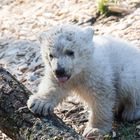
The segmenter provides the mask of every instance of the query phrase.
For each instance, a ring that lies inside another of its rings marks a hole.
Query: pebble
[[[30,75],[29,80],[32,82],[38,79],[39,78],[35,75]]]
[[[112,137],[115,138],[117,136],[115,131],[112,132]]]
[[[136,129],[139,129],[140,131],[140,125],[138,125],[137,124]]]

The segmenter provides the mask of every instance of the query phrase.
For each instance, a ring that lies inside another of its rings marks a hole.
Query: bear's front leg
[[[101,136],[105,134],[111,130],[112,126],[113,110],[114,105],[115,101],[114,102],[114,97],[97,96],[99,97],[95,98],[94,102],[92,102],[92,105],[90,104],[91,111],[90,112],[89,121],[85,130],[83,134],[85,137],[90,139],[91,138],[95,138],[99,136]],[[111,94],[110,96],[112,96]]]
[[[27,100],[27,105],[30,110],[34,113],[38,114],[42,116],[45,116],[49,114],[53,113],[54,106],[55,108],[59,103],[63,101],[63,99],[67,97],[67,93],[56,84],[52,83],[53,82],[49,80],[51,79],[46,79],[46,77],[44,77],[44,78],[41,82],[40,84],[38,93],[31,95],[28,101]]]

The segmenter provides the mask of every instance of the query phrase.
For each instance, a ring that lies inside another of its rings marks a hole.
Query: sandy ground
[[[37,37],[39,33],[45,30],[54,25],[61,23],[72,23],[77,24],[81,26],[92,26],[95,31],[95,35],[110,34],[130,41],[139,47],[140,47],[140,0],[126,0],[122,2],[120,1],[121,4],[131,10],[130,14],[121,16],[116,16],[112,15],[108,17],[102,16],[97,17],[96,2],[91,0],[64,0],[52,0],[31,0],[33,1],[25,0],[0,0],[0,65],[6,68],[13,74],[25,85],[33,92],[37,92],[37,87],[43,74],[44,66],[40,54],[40,48]],[[73,126],[77,132],[82,133],[86,123],[88,114],[87,109],[76,97],[70,97],[60,106],[56,108],[55,112],[67,123]],[[0,133],[0,140],[8,139],[4,134]]]

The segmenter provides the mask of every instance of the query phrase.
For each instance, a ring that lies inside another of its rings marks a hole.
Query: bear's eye
[[[49,54],[50,59],[53,59],[55,57],[51,54]]]
[[[75,56],[74,55],[74,52],[70,50],[66,50],[65,54],[71,57]]]

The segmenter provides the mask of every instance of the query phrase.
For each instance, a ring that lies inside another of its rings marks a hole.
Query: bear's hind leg
[[[128,108],[125,108],[122,114],[122,119],[129,121],[133,121],[138,120],[140,119],[140,106],[137,106],[133,108],[132,107],[130,108],[126,107]]]

